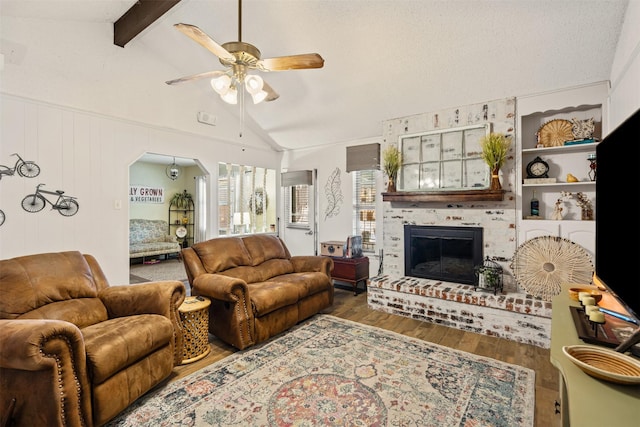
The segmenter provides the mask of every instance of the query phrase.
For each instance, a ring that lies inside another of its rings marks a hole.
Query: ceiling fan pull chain
[[[240,105],[240,126],[239,137],[242,138],[243,134],[244,125],[245,105],[245,92],[244,90],[240,90],[240,101],[239,99]]]

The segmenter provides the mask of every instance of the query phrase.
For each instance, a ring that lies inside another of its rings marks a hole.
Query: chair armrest
[[[177,236],[173,235],[166,235],[165,238],[165,242],[178,243],[177,238]]]
[[[249,300],[248,295],[248,286],[244,280],[237,278],[216,274],[205,273],[196,277],[193,283],[192,289],[194,294],[205,296],[217,300],[229,302],[237,302],[240,300]]]
[[[239,349],[243,349],[255,343],[255,321],[253,309],[249,293],[249,286],[242,279],[216,274],[205,273],[197,276],[194,280],[192,286],[192,294],[204,296],[211,299],[211,304],[209,308],[209,332],[215,335],[222,340],[234,346]]]
[[[184,301],[186,294],[185,285],[179,281],[157,281],[130,285],[112,286],[102,290],[98,295],[106,307],[109,318],[113,318],[141,314],[158,314],[168,318],[174,326],[174,365],[178,366],[182,362],[183,340],[183,328],[178,309]]]
[[[322,256],[292,256],[291,261],[295,272],[320,272],[324,273],[329,277],[331,277],[331,272],[333,269],[333,261],[330,257]]]
[[[65,321],[42,319],[2,319],[0,323],[0,376],[2,385],[0,393],[0,404],[4,410],[8,402],[15,399],[15,407],[10,419],[17,425],[37,425],[45,422],[50,425],[92,425],[91,389],[87,375],[86,356],[82,334],[74,324]]]

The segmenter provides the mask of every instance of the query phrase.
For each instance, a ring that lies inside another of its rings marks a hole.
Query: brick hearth
[[[497,295],[484,291],[478,291],[472,286],[411,277],[394,277],[383,275],[371,279],[367,291],[368,304],[370,308],[393,314],[464,330],[546,348],[550,347],[551,314],[552,308],[550,303],[520,292],[511,292]]]

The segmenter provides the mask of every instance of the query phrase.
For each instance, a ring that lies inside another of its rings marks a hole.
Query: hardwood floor
[[[369,309],[367,303],[367,293],[361,293],[354,297],[353,292],[336,288],[335,293],[334,305],[323,313],[377,327],[456,349],[531,368],[536,371],[535,427],[557,427],[561,425],[560,415],[555,413],[555,402],[560,400],[559,393],[559,372],[550,362],[550,350],[530,345],[521,344],[500,338],[491,337],[384,313]],[[191,364],[176,367],[170,382],[184,377],[200,369],[233,353],[235,349],[210,335],[211,352],[204,358]]]

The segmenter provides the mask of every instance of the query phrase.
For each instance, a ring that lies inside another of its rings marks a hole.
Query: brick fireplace
[[[502,201],[457,202],[436,202],[408,201],[383,203],[383,246],[382,275],[372,278],[368,287],[368,304],[372,309],[461,329],[548,348],[550,339],[551,304],[532,297],[519,290],[513,279],[510,262],[516,248],[515,159],[511,154],[502,170],[501,181],[505,194]],[[482,229],[482,257],[489,257],[504,269],[504,290],[496,295],[475,288],[465,280],[419,277],[405,274],[406,263],[405,226],[447,227],[455,229]],[[515,127],[515,100],[511,98],[385,121],[383,125],[384,145],[396,144],[400,135],[432,130],[441,123],[449,123],[453,127],[485,121],[491,122],[492,131],[513,135]],[[467,119],[460,124],[460,118]]]

